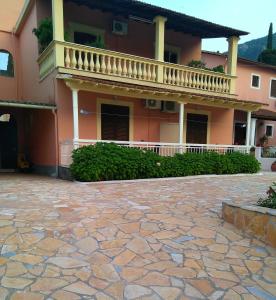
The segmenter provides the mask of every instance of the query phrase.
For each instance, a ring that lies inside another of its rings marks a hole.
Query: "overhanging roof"
[[[276,70],[276,66],[260,62],[252,60],[247,59],[242,57],[238,57],[238,61],[239,63],[243,63],[252,65],[263,68],[269,69]],[[211,55],[225,57],[223,58],[227,59],[227,53],[223,53],[208,51],[204,50],[201,52],[207,54]]]
[[[152,21],[157,15],[160,15],[167,18],[166,28],[204,38],[215,38],[246,35],[249,33],[246,32],[223,26],[203,20],[181,13],[135,0],[64,0],[67,2],[72,2],[81,5],[89,6],[92,9],[98,9],[104,11],[112,12],[116,15],[121,15],[127,18],[132,15]]]
[[[56,109],[56,107],[54,104],[42,103],[26,101],[10,100],[1,100],[0,98],[0,107],[11,107],[24,108],[43,109]]]

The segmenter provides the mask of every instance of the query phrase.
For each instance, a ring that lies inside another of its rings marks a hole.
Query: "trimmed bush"
[[[215,174],[257,173],[260,169],[260,164],[253,156],[236,152],[229,153],[222,155],[215,152],[193,153],[176,154],[174,157],[163,157],[152,151],[148,151],[135,148],[130,148],[117,145],[113,143],[97,143],[96,145],[82,147],[73,151],[73,162],[70,167],[71,172],[76,180],[89,182],[90,181],[124,180],[150,178],[177,177],[196,175]]]

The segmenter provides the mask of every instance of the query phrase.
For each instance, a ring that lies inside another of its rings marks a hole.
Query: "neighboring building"
[[[238,58],[237,71],[237,88],[236,92],[240,101],[256,101],[264,104],[260,110],[252,112],[251,129],[251,145],[262,146],[266,136],[267,138],[265,145],[270,146],[276,146],[276,66],[269,65],[241,58]],[[246,138],[247,116],[243,111],[235,110],[234,119],[234,127],[233,144],[244,144]],[[223,65],[227,71],[227,56],[222,54],[204,51],[202,55],[202,60],[206,63],[207,67],[211,67],[219,65]]]
[[[97,140],[111,140],[143,146],[153,147],[159,151],[172,149],[177,152],[185,143],[194,144],[194,149],[201,149],[205,147],[227,150],[233,143],[233,127],[234,111],[242,110],[247,117],[247,124],[251,125],[251,112],[256,111],[264,105],[257,99],[238,99],[236,95],[236,86],[237,47],[239,36],[247,33],[208,22],[175,12],[137,1],[125,0],[111,0],[105,1],[89,0],[27,0],[13,32],[0,32],[0,108],[0,133],[1,143],[0,168],[11,169],[15,168],[18,154],[24,155],[36,171],[56,175],[58,166],[61,173],[68,166],[73,145],[93,143]],[[203,38],[220,38],[227,37],[229,45],[228,74],[187,67],[186,65],[193,60],[201,60],[201,42]],[[43,20],[52,16],[54,41],[40,55],[38,42],[32,31]],[[247,126],[247,148],[236,148],[240,151],[246,151],[250,144],[250,126]],[[89,47],[101,40],[101,48]],[[176,145],[164,144],[170,142]],[[68,41],[64,41],[65,34]]]

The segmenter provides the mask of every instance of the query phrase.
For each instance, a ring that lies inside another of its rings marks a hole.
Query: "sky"
[[[239,43],[241,43],[267,35],[270,22],[273,22],[274,28],[273,32],[276,32],[276,0],[264,0],[260,1],[254,0],[195,0],[142,0],[144,2],[159,6],[180,12],[215,23],[222,25],[249,32],[250,34],[246,36],[242,36]],[[223,52],[227,50],[227,44],[226,39],[207,39],[203,41],[203,50],[216,51]]]

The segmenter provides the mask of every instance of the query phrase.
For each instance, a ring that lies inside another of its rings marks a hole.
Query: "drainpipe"
[[[57,111],[56,109],[52,109],[52,113],[54,117],[54,121],[55,135],[55,154],[56,152],[55,158],[56,156],[55,163],[55,167],[56,171],[55,172],[55,176],[58,177],[58,173],[59,157],[59,153],[58,136],[58,128],[57,115]]]

